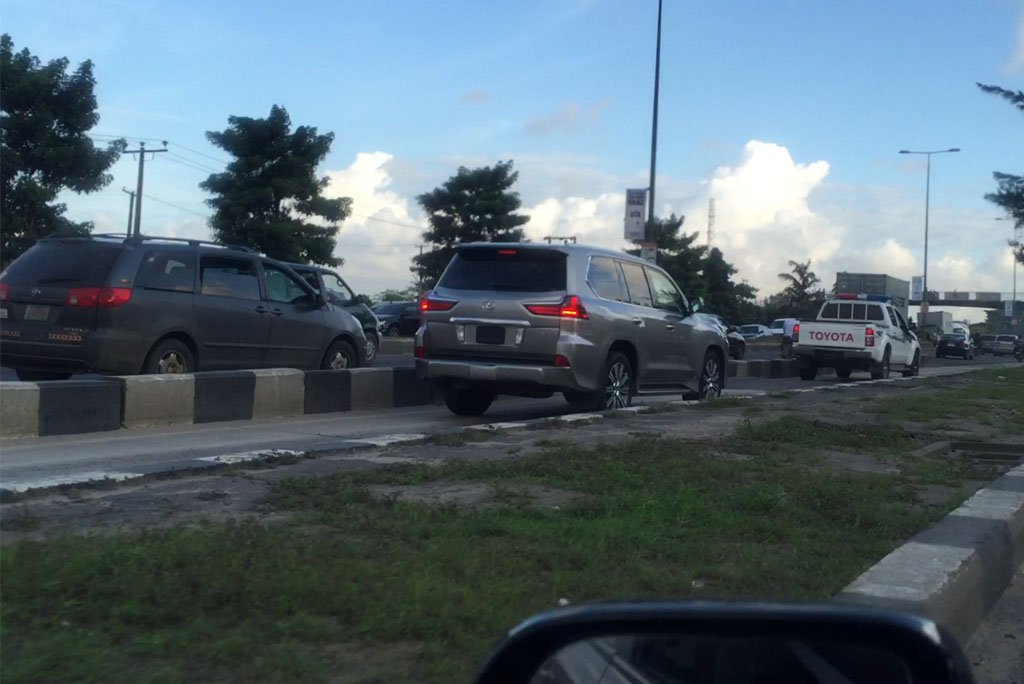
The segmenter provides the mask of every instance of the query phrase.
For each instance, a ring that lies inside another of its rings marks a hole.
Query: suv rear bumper
[[[453,385],[466,384],[491,386],[497,394],[522,394],[527,395],[542,394],[545,389],[552,392],[571,391],[594,391],[594,387],[586,387],[578,383],[574,369],[561,367],[444,360],[416,359],[417,376],[421,379]]]

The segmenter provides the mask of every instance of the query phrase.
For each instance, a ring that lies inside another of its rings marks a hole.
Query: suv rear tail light
[[[582,303],[581,299],[575,295],[567,295],[560,304],[531,304],[525,305],[526,309],[535,315],[542,316],[548,316],[565,318],[588,319],[589,315]]]
[[[414,349],[414,358],[419,359],[425,359],[426,357],[425,351],[425,347],[421,346],[416,346]]]
[[[867,327],[865,330],[865,347],[875,347],[875,330],[871,327]]]
[[[429,296],[425,296],[420,300],[419,309],[422,312],[447,311],[454,307],[457,302],[448,300],[431,299]]]
[[[73,288],[68,291],[65,301],[65,306],[84,308],[116,308],[130,301],[132,294],[131,288]]]
[[[0,283],[0,302],[7,301],[10,296],[10,286],[4,283]]]
[[[793,327],[792,338],[792,342],[798,342],[799,340],[800,325],[795,323]]]

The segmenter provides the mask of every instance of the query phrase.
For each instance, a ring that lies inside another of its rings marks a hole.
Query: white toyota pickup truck
[[[815,321],[800,321],[794,328],[793,353],[800,361],[800,377],[804,380],[814,380],[820,368],[834,368],[838,377],[848,379],[854,370],[868,371],[873,379],[888,378],[892,367],[900,370],[904,376],[918,375],[921,353],[918,340],[901,312],[891,305],[888,295],[839,294],[823,304]]]

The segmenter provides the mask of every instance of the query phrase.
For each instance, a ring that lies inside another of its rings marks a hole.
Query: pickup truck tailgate
[[[798,345],[828,348],[842,348],[847,349],[858,348],[865,348],[865,325],[857,324],[801,322],[799,332]]]

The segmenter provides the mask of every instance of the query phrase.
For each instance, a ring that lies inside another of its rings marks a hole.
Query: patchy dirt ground
[[[740,400],[728,399],[712,405],[658,405],[631,413],[619,412],[591,421],[544,421],[524,429],[493,431],[468,430],[390,448],[320,454],[290,463],[229,468],[211,472],[159,477],[123,484],[69,487],[26,496],[0,506],[1,543],[62,533],[81,534],[117,529],[138,529],[212,520],[256,518],[269,523],[287,516],[263,505],[275,482],[284,478],[317,477],[357,469],[379,468],[394,464],[413,463],[437,464],[454,458],[475,461],[513,458],[568,444],[608,449],[639,435],[700,441],[732,459],[745,457],[733,448],[737,431],[781,418],[800,418],[867,434],[882,424],[893,425],[893,416],[880,414],[877,407],[894,399],[897,406],[919,404],[922,399],[933,401],[950,391],[971,387],[970,376],[960,375],[801,393],[787,393]],[[915,415],[894,422],[909,434],[916,449],[944,440],[1022,442],[1024,436],[1012,427],[1019,424],[1021,409],[986,409],[982,397],[963,416],[935,418]],[[473,507],[528,503],[542,508],[570,503],[577,494],[538,486],[498,492],[490,484],[462,482],[374,488],[375,495],[409,501]],[[820,467],[835,471],[892,472],[899,466],[889,457],[838,449],[830,444],[814,444]],[[937,501],[949,494],[941,484],[925,484],[920,489],[921,501]]]

